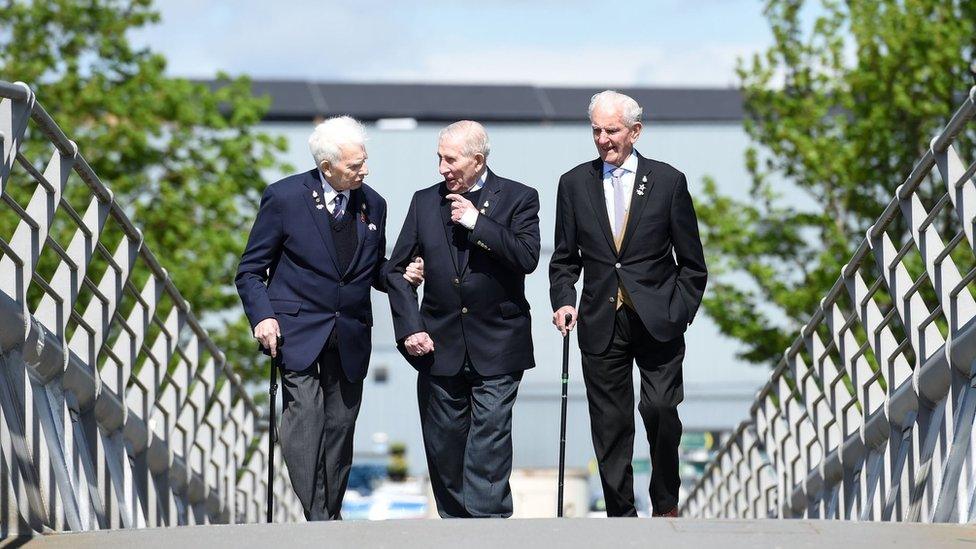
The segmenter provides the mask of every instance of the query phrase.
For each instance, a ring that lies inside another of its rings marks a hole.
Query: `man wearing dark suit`
[[[443,129],[438,140],[439,171],[445,180],[415,193],[390,259],[389,295],[398,345],[408,362],[418,370],[418,396],[428,469],[440,517],[510,517],[513,511],[509,480],[512,467],[512,409],[523,371],[534,366],[529,305],[524,294],[524,277],[537,267],[540,250],[538,191],[494,174],[486,165],[490,145],[483,127],[474,121],[460,121]],[[415,255],[424,258],[426,279],[420,309],[415,291],[399,274]]]
[[[368,174],[364,127],[350,117],[337,117],[317,125],[308,142],[318,168],[288,177],[267,187],[238,270],[235,281],[254,334],[269,355],[282,354],[283,409],[280,430],[282,452],[294,488],[308,520],[339,519],[352,459],[353,436],[371,349],[371,286],[385,292],[385,225],[387,209],[385,200],[362,181]],[[420,282],[419,264],[412,264],[406,276],[413,284]]]
[[[634,402],[633,363],[636,359],[641,381],[639,410],[646,428],[651,460],[650,498],[654,516],[677,516],[679,480],[677,451],[682,428],[676,408],[683,398],[682,365],[685,347],[683,334],[698,310],[705,287],[707,274],[695,213],[684,175],[667,164],[645,158],[632,149],[641,132],[641,108],[631,97],[607,90],[593,96],[589,109],[594,141],[601,158],[579,165],[562,176],[558,186],[554,250],[550,264],[550,290],[554,324],[564,334],[579,322],[579,338],[593,442],[601,477],[608,516],[636,516],[633,487]],[[577,297],[575,286],[582,271],[585,278],[579,315],[575,308]]]

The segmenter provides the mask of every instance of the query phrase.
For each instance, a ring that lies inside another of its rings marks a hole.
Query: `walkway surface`
[[[878,548],[883,547],[925,548],[960,547],[976,549],[976,526],[793,520],[737,521],[709,521],[686,519],[527,519],[523,520],[408,520],[377,522],[350,521],[338,523],[227,525],[59,534],[38,537],[27,542],[28,547],[80,549],[110,547],[167,548],[187,549],[201,547],[209,549],[252,547],[275,549],[358,547],[402,549],[425,548],[478,549],[531,549],[656,547],[670,549],[781,547],[790,549],[836,547]],[[23,540],[7,539],[0,547],[18,546]]]

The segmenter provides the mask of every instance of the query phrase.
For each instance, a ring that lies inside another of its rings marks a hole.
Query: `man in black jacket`
[[[563,175],[558,186],[554,250],[550,264],[550,291],[554,324],[564,334],[579,322],[579,341],[591,423],[591,431],[609,516],[636,516],[631,465],[634,439],[632,368],[635,358],[641,378],[640,412],[647,430],[652,468],[650,495],[654,515],[677,516],[679,480],[677,451],[682,428],[676,408],[683,398],[682,365],[685,348],[683,334],[699,307],[706,284],[707,273],[694,210],[684,174],[664,163],[644,158],[632,148],[642,130],[640,106],[629,96],[606,90],[593,96],[589,109],[593,136],[600,158],[580,165]],[[575,282],[584,274],[583,295],[577,315]],[[571,315],[571,322],[566,326],[565,315]]]
[[[402,354],[418,371],[418,398],[429,473],[439,514],[443,517],[510,517],[513,511],[509,481],[512,465],[512,408],[523,371],[534,366],[529,305],[524,294],[524,277],[537,267],[540,249],[538,192],[526,185],[499,177],[486,167],[490,144],[484,128],[474,121],[460,121],[441,131],[438,145],[439,171],[445,180],[415,193],[390,260],[388,288],[397,342]],[[417,293],[401,274],[414,256],[423,257],[425,281],[422,304],[418,310]]]

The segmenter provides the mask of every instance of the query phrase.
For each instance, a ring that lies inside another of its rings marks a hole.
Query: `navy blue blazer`
[[[334,329],[338,330],[338,350],[343,371],[350,381],[357,382],[365,378],[371,351],[371,328],[373,324],[370,296],[370,287],[385,291],[385,227],[387,208],[385,200],[367,185],[352,191],[347,212],[355,217],[359,244],[346,272],[340,272],[318,169],[307,172],[289,176],[267,187],[240,263],[235,282],[252,329],[263,319],[277,318],[282,334],[283,367],[290,370],[303,370],[314,363]],[[315,193],[323,208],[317,208]]]
[[[444,181],[415,193],[391,257],[387,283],[398,349],[410,364],[433,375],[453,375],[460,372],[467,352],[476,371],[485,376],[512,373],[534,367],[529,304],[525,298],[524,278],[537,267],[540,252],[539,201],[537,190],[520,183],[499,177],[489,170],[477,206],[483,212],[472,231],[466,231],[470,247],[465,264],[458,265],[457,248],[451,243],[454,224],[450,220],[450,201],[445,198],[448,193]],[[425,259],[425,276],[422,305],[418,308],[417,291],[401,276],[411,259],[419,255]],[[420,357],[409,356],[402,342],[410,334],[427,331],[434,342],[435,351]]]

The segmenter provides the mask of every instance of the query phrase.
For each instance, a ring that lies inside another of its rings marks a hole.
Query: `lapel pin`
[[[487,209],[483,208],[479,210],[482,215],[486,214],[486,210]]]
[[[488,208],[487,207],[489,206],[489,202],[487,200],[484,204],[484,207]]]
[[[374,223],[370,223],[368,226],[368,228],[370,231],[374,231],[378,229],[376,227]]]
[[[642,182],[646,183],[647,181],[647,176],[645,175],[644,177],[643,175]]]
[[[362,204],[361,202],[361,210],[365,211],[366,207],[366,205],[364,201]]]
[[[313,189],[312,194],[313,198],[318,198],[318,194],[316,190],[315,192]]]
[[[324,205],[319,203],[320,204],[316,204],[316,208],[320,210],[324,208]]]
[[[645,186],[646,185],[643,184],[639,185],[636,191],[636,193],[639,197],[644,195]]]

